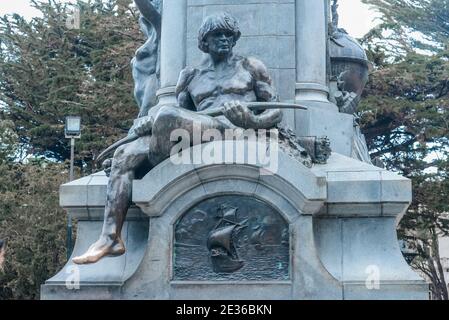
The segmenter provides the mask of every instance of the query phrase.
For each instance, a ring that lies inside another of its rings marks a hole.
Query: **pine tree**
[[[362,2],[370,5],[381,14],[381,19],[382,23],[370,32],[370,36],[383,34],[377,39],[388,40],[383,43],[389,45],[389,49],[398,52],[413,52],[418,49],[425,50],[436,53],[441,51],[448,50],[449,28],[449,0],[362,0]]]
[[[449,234],[449,159],[449,9],[449,0],[363,0],[382,14],[382,23],[366,35],[362,40],[375,66],[361,106],[361,119],[372,155],[383,159],[388,169],[396,171],[412,179],[414,191],[414,200],[399,229],[399,234],[418,255],[411,261],[412,265],[426,275],[431,282],[431,290],[435,299],[448,299],[448,292],[438,249],[438,237]]]
[[[125,135],[139,111],[133,97],[133,85],[130,64],[135,50],[145,41],[139,30],[137,10],[131,6],[131,0],[99,0],[79,1],[77,6],[62,4],[58,1],[51,0],[44,2],[32,1],[42,16],[28,21],[18,15],[0,17],[0,239],[7,240],[4,270],[0,270],[0,299],[39,299],[40,285],[62,268],[66,261],[66,213],[58,206],[59,186],[67,181],[68,173],[66,165],[62,163],[48,163],[42,156],[55,162],[62,162],[69,157],[70,149],[64,136],[64,120],[66,115],[81,115],[83,125],[82,138],[77,144],[77,164],[83,165],[84,175],[91,171],[93,157],[109,145]],[[76,7],[80,8],[80,27],[74,29],[65,22]],[[22,164],[16,161],[27,158],[29,164]]]
[[[76,6],[65,4],[51,0],[47,2],[33,2],[34,7],[40,11],[43,16],[28,21],[17,15],[0,17],[0,95],[2,118],[13,121],[21,146],[28,154],[45,156],[59,161],[69,158],[70,149],[63,133],[65,116],[70,115],[82,115],[83,131],[82,139],[77,145],[78,164],[91,165],[93,157],[106,147],[126,134],[138,112],[137,106],[132,95],[133,89],[130,62],[136,49],[143,43],[144,39],[139,30],[137,9],[131,6],[132,0],[118,0],[78,2]],[[69,28],[66,22],[72,11],[80,8],[80,28]]]

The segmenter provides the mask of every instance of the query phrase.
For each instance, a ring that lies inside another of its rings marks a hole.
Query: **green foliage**
[[[11,159],[11,156],[15,154],[17,150],[16,151],[17,136],[14,130],[14,122],[5,120],[0,120],[0,165],[7,161]]]
[[[69,157],[70,149],[63,133],[65,115],[82,115],[83,137],[77,142],[76,163],[91,166],[92,158],[110,144],[126,134],[138,112],[133,96],[133,84],[130,67],[130,61],[135,51],[143,42],[137,21],[138,17],[135,10],[130,7],[132,0],[79,1],[78,5],[81,9],[81,24],[79,29],[66,28],[66,19],[74,7],[51,0],[46,2],[33,2],[35,7],[42,13],[42,17],[27,21],[17,15],[0,17],[0,235],[0,239],[8,240],[4,272],[0,272],[0,299],[38,299],[40,285],[58,271],[65,262],[66,215],[58,205],[58,190],[68,175],[67,168],[60,164],[51,164],[39,157],[43,156],[62,161]],[[11,160],[25,160],[29,161],[28,165],[19,164]]]
[[[56,1],[40,2],[33,2],[35,7],[42,13],[42,17],[27,21],[17,15],[0,17],[0,99],[5,105],[0,108],[4,118],[14,122],[16,132],[23,148],[33,155],[42,155],[59,160],[67,159],[70,155],[70,148],[63,134],[65,115],[82,115],[83,136],[77,145],[77,160],[89,165],[94,156],[126,133],[138,111],[132,95],[133,85],[130,67],[130,61],[135,51],[143,41],[137,21],[136,9],[129,7],[131,0],[116,0],[79,2],[81,22],[79,30],[67,28],[66,21],[73,7]]]
[[[11,299],[35,299],[39,298],[40,285],[56,273],[65,262],[66,256],[65,244],[66,233],[65,228],[66,220],[64,211],[58,207],[58,189],[68,175],[66,166],[57,164],[50,164],[44,161],[34,161],[29,165],[23,165],[11,163],[0,165],[0,239],[7,239],[4,272],[0,271],[0,300]]]
[[[449,0],[362,0],[362,2],[370,5],[382,15],[382,23],[371,31],[367,36],[372,39],[383,40],[383,42],[388,48],[390,52],[402,53],[412,52],[418,49],[431,51],[435,53],[440,51],[449,49]]]
[[[449,23],[449,0],[363,0],[383,14],[383,24],[371,31],[363,40],[369,55],[375,66],[361,105],[361,122],[373,157],[381,157],[389,169],[397,171],[413,180],[414,199],[408,213],[402,221],[399,230],[399,235],[419,254],[412,262],[413,266],[425,274],[432,284],[431,288],[435,299],[448,299],[448,293],[438,250],[438,238],[443,235],[449,235],[449,170]],[[413,32],[422,34],[417,38],[408,36]],[[433,54],[423,54],[422,48]]]
[[[407,176],[415,174],[419,175],[424,169],[435,166],[435,161],[425,161],[428,156],[433,153],[444,153],[445,148],[448,144],[449,124],[449,81],[447,77],[449,73],[449,64],[444,53],[432,56],[428,56],[410,53],[401,62],[392,64],[378,69],[373,72],[365,93],[366,97],[361,104],[362,122],[369,146],[375,157],[385,155],[384,160],[390,168],[399,170]]]

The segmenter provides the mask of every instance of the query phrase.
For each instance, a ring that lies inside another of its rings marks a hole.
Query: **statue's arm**
[[[151,23],[156,30],[159,37],[160,39],[162,18],[160,12],[155,7],[150,0],[134,0],[134,2],[144,18]]]
[[[245,67],[251,74],[254,80],[254,89],[258,101],[265,102],[275,102],[279,100],[275,89],[272,84],[272,80],[270,76],[267,68],[260,60],[253,58],[246,58]],[[266,129],[274,127],[282,121],[283,115],[279,109],[271,109],[273,110],[268,110],[260,114],[256,117],[257,121],[257,129]]]
[[[176,88],[176,95],[178,102],[179,107],[189,110],[196,111],[196,108],[192,98],[188,89],[190,83],[195,75],[196,71],[195,69],[188,67],[181,71]]]

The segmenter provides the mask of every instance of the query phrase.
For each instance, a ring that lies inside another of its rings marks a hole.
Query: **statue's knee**
[[[131,149],[125,145],[118,148],[115,153],[114,156],[113,166],[112,170],[115,171],[126,172],[133,169],[131,167],[134,161],[132,160],[136,157],[133,154]]]
[[[126,153],[127,145],[124,145],[117,148],[114,154],[114,160],[121,160],[124,156]]]
[[[155,119],[153,127],[153,132],[157,131],[170,129],[175,123],[177,118],[178,120],[180,116],[180,111],[178,108],[169,106],[163,106],[159,111]]]

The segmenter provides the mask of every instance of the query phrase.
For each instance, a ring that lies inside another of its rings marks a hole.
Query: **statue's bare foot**
[[[119,237],[115,240],[105,240],[103,237],[90,247],[84,255],[76,257],[71,260],[76,264],[92,264],[97,262],[103,258],[109,256],[119,256],[124,254],[126,250],[123,242]]]

